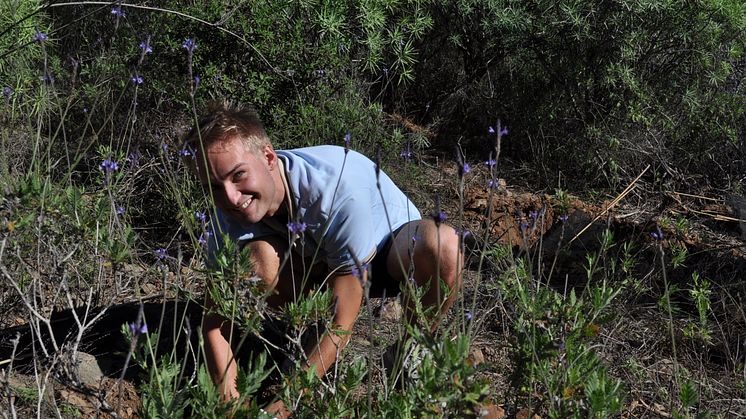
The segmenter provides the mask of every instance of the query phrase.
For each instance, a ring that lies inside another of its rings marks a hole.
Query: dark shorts
[[[377,252],[369,266],[368,274],[371,282],[370,293],[370,297],[379,298],[390,296],[396,296],[400,294],[400,282],[392,277],[389,273],[387,267],[387,259],[393,245],[394,239],[406,224],[393,231],[384,244],[381,251]]]
[[[370,292],[370,296],[376,298],[380,298],[388,296],[396,296],[400,294],[400,281],[392,277],[389,273],[386,265],[388,256],[393,246],[394,239],[398,234],[406,225],[406,223],[393,231],[386,240],[381,249],[373,258],[368,267],[368,277],[371,282]],[[322,278],[327,275],[323,272],[328,272],[328,267],[323,263],[313,263],[310,261],[306,261],[307,264],[298,264],[298,266],[312,266],[311,277],[317,277]],[[281,236],[272,236],[282,240]],[[250,242],[247,241],[240,244],[245,245]],[[305,275],[302,271],[300,274]]]

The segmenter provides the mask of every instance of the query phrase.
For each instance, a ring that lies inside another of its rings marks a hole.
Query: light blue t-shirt
[[[216,249],[222,246],[220,231],[227,233],[232,240],[242,243],[272,235],[292,238],[288,228],[288,221],[305,223],[306,229],[294,243],[294,251],[306,257],[316,256],[316,260],[324,261],[330,269],[338,273],[349,273],[355,265],[355,258],[362,263],[368,263],[383,246],[392,232],[407,222],[420,219],[421,215],[414,205],[383,171],[379,174],[380,192],[376,180],[375,165],[370,159],[352,150],[345,154],[344,148],[337,146],[318,146],[306,148],[276,151],[284,169],[286,188],[286,199],[289,203],[289,214],[266,218],[249,226],[243,226],[217,209],[217,222],[213,222],[214,240],[209,240],[208,255],[211,259]]]

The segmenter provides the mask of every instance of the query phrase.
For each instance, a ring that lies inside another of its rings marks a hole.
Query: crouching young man
[[[419,211],[385,173],[379,171],[371,160],[356,152],[339,146],[321,146],[288,150],[275,150],[254,110],[222,102],[210,104],[206,113],[188,135],[186,142],[196,153],[196,172],[206,191],[211,191],[216,206],[215,233],[208,247],[208,255],[212,255],[222,244],[220,230],[241,246],[249,246],[254,272],[270,295],[266,301],[271,305],[280,306],[293,301],[307,288],[293,272],[293,263],[283,263],[287,253],[293,259],[311,263],[312,281],[323,282],[331,291],[335,308],[331,321],[335,329],[350,332],[361,308],[365,283],[370,280],[371,289],[398,289],[402,282],[409,280],[425,290],[421,300],[423,307],[432,308],[435,315],[430,324],[436,324],[441,315],[451,306],[460,285],[461,254],[458,236],[452,227],[430,219],[422,219]],[[236,397],[236,366],[224,325],[230,320],[212,315],[205,319],[203,331],[207,361],[211,376],[226,398]],[[337,360],[337,355],[349,340],[349,333],[325,333],[307,356],[307,368],[313,368],[320,378]],[[288,416],[289,412],[282,402],[274,402],[266,410],[280,416]],[[410,302],[405,305],[405,316],[411,323],[415,321]],[[296,233],[302,235],[303,245],[291,240]]]

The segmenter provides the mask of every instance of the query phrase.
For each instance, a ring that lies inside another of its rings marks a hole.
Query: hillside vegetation
[[[663,0],[561,1],[476,0],[222,1],[134,3],[10,1],[0,3],[0,353],[0,411],[4,417],[262,417],[265,404],[277,395],[301,417],[746,417],[746,5],[742,0],[667,1]],[[320,290],[281,311],[268,309],[256,287],[245,280],[251,271],[246,253],[228,245],[214,270],[202,263],[213,207],[189,169],[194,152],[181,141],[209,100],[224,98],[256,106],[277,148],[338,144],[349,134],[351,147],[370,156],[406,191],[424,215],[442,211],[462,235],[467,257],[458,301],[436,333],[409,328],[421,354],[407,379],[396,382],[382,373],[382,352],[405,327],[395,298],[367,300],[342,362],[322,380],[279,367],[302,364],[304,343],[324,326],[331,308],[330,293]],[[242,346],[239,402],[222,402],[206,371],[200,334],[205,292],[219,300],[217,311],[235,320],[237,341]]]

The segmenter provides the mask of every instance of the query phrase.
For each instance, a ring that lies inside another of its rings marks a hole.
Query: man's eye
[[[245,176],[245,171],[239,171],[233,174],[233,180],[236,181],[243,179]]]

